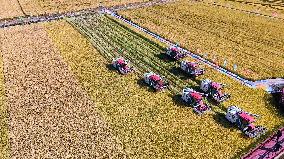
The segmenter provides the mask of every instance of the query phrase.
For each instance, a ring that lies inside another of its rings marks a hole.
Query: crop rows
[[[194,51],[201,49],[203,53],[208,53],[208,58],[212,60],[217,57],[217,63],[222,65],[225,58],[228,62],[227,68],[232,70],[233,64],[237,64],[239,69],[237,73],[241,75],[254,80],[259,79],[275,77],[282,77],[284,73],[282,68],[284,59],[282,52],[284,41],[282,21],[276,20],[268,20],[267,18],[250,16],[242,13],[240,14],[230,10],[211,7],[200,4],[193,4],[186,2],[179,2],[179,3],[127,11],[121,11],[119,13],[137,23],[173,41],[178,42],[185,47]],[[251,70],[252,74],[247,74],[242,71],[247,69]],[[199,11],[203,9],[203,13]]]
[[[59,48],[62,54],[83,86],[88,92],[125,147],[125,149],[130,156],[134,158],[140,158],[152,156],[156,158],[174,157],[179,158],[183,157],[192,158],[205,158],[211,156],[214,158],[227,158],[237,156],[242,151],[246,152],[248,147],[260,141],[256,141],[245,138],[237,128],[228,124],[222,113],[214,111],[203,116],[198,116],[188,109],[183,104],[176,102],[168,92],[154,93],[141,88],[136,82],[140,77],[136,76],[150,70],[155,71],[156,62],[160,62],[158,66],[162,66],[170,72],[164,72],[161,68],[161,74],[170,73],[179,78],[182,82],[174,86],[178,89],[187,84],[179,75],[171,72],[170,69],[179,65],[175,62],[169,63],[164,61],[157,57],[163,49],[121,25],[120,25],[108,17],[95,15],[96,16],[77,19],[71,19],[71,24],[76,26],[100,52],[100,54],[96,52],[85,42],[77,42],[81,37],[66,24],[57,24],[51,27],[51,37]],[[229,85],[224,90],[232,94],[232,98],[224,104],[227,108],[228,105],[237,105],[247,111],[261,115],[261,119],[257,121],[257,125],[263,125],[272,131],[282,123],[283,117],[278,116],[275,109],[266,102],[266,96],[265,92],[248,88],[242,85],[222,74],[217,73],[215,70],[207,68],[205,75],[197,79],[209,78],[215,81],[224,83]],[[121,55],[130,59],[134,66],[138,66],[138,74],[130,74],[126,76],[121,76],[115,71],[108,70],[105,65],[110,63],[112,58]],[[117,54],[113,49],[122,49],[127,50],[121,54]],[[166,74],[166,78],[172,78],[171,81],[175,78]],[[196,83],[191,82],[191,87]],[[104,58],[98,56],[103,54]],[[149,61],[154,63],[149,65]]]
[[[142,38],[137,34],[128,30],[128,29],[106,16],[99,16],[95,18],[91,18],[92,24],[86,24],[83,26],[78,26],[85,23],[83,19],[77,19],[73,24],[77,25],[81,30],[87,33],[92,39],[92,40],[99,51],[109,55],[106,56],[110,61],[118,55],[114,53],[115,49],[118,50],[124,50],[123,55],[126,58],[130,60],[132,64],[134,64],[141,74],[146,72],[153,71],[162,75],[166,77],[170,82],[173,87],[171,87],[173,92],[176,93],[184,87],[186,86],[186,83],[170,71],[170,69],[178,67],[178,63],[174,62],[170,63],[166,63],[161,59],[158,58],[164,50],[159,46],[158,46],[153,43]],[[195,83],[191,82],[190,84],[192,85]]]

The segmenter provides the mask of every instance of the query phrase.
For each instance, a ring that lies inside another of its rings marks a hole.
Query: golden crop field
[[[262,140],[256,140],[246,139],[238,129],[228,123],[222,114],[218,113],[219,108],[215,107],[216,113],[212,112],[204,116],[198,116],[193,112],[191,108],[187,108],[175,101],[168,91],[164,92],[156,93],[149,91],[148,87],[140,83],[137,74],[132,74],[125,76],[120,75],[109,67],[110,62],[103,58],[103,56],[95,50],[89,41],[66,22],[62,21],[45,24],[50,37],[58,49],[70,68],[96,105],[114,133],[122,143],[127,154],[132,158],[147,158],[150,156],[154,158],[163,158],[167,157],[180,158],[205,158],[209,156],[213,158],[228,158],[237,157],[243,152],[249,150],[247,148]],[[225,107],[232,104],[236,104],[248,111],[261,115],[263,117],[256,123],[265,126],[271,131],[283,123],[283,118],[271,104],[267,101],[268,95],[262,91],[249,89],[239,84],[231,79],[212,70],[207,69],[207,76],[214,80],[228,84],[230,86],[226,90],[233,95],[232,100],[225,103]]]
[[[17,0],[0,0],[0,19],[16,17],[17,16],[23,16],[23,12],[21,10],[19,3],[18,4]]]
[[[224,0],[206,0],[202,1],[211,4],[215,3],[216,4],[224,6],[242,10],[250,11],[267,15],[281,17],[279,18],[284,18],[284,2],[280,0],[271,1],[255,0],[248,0],[242,1],[244,0],[239,0],[235,1],[235,0],[230,1]],[[276,12],[276,16],[275,14]]]
[[[181,1],[176,3],[132,10],[120,11],[119,13],[156,33],[157,33],[193,51],[200,49],[202,53],[207,53],[210,60],[216,59],[216,62],[222,65],[224,60],[227,60],[227,68],[233,71],[233,64],[237,64],[237,73],[245,77],[253,80],[284,76],[284,56],[283,52],[284,40],[284,28],[283,21],[279,20],[266,18],[252,15],[227,9],[209,6],[202,3],[196,3]]]
[[[4,82],[3,66],[2,53],[0,49],[1,58],[0,59],[0,128],[1,126],[0,133],[0,158],[3,159],[8,159],[9,153],[9,147],[8,130],[8,113],[7,106],[5,103],[5,99]]]
[[[149,0],[121,0],[117,1],[109,0],[102,1],[98,0],[18,0],[20,1],[25,12],[30,15],[34,15],[46,13],[62,12],[73,11],[89,8],[94,8],[100,6],[100,5],[107,6],[121,5],[130,3],[139,2],[146,2]]]

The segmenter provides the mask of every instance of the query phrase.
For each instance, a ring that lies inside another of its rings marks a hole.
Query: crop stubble
[[[5,88],[7,91],[7,102],[9,113],[9,135],[11,147],[11,157],[22,158],[58,158],[73,157],[78,158],[113,157],[117,158],[126,157],[119,142],[112,134],[108,126],[98,112],[95,105],[78,85],[74,77],[50,41],[43,27],[39,25],[29,25],[30,26],[8,28],[10,29],[1,30],[1,37],[4,66],[5,82]]]
[[[10,18],[18,16],[22,16],[23,14],[17,1],[18,0],[0,0],[0,19],[6,18]]]
[[[0,55],[1,55],[0,62],[0,125],[1,129],[0,130],[0,158],[3,159],[8,159],[9,154],[9,150],[8,129],[8,115],[7,106],[5,103],[5,99],[4,82],[3,67],[2,52],[0,48]],[[0,47],[2,45],[0,41]]]
[[[234,156],[241,151],[247,148],[253,141],[244,138],[240,131],[228,124],[221,114],[215,113],[210,114],[200,117],[193,113],[192,109],[183,107],[180,103],[176,103],[168,92],[162,93],[154,94],[146,89],[137,82],[140,78],[135,75],[121,76],[116,71],[112,71],[106,66],[111,62],[106,60],[94,50],[89,42],[77,33],[74,29],[64,22],[58,22],[48,26],[49,34],[65,59],[83,86],[92,98],[97,104],[102,113],[116,134],[123,143],[127,153],[132,157],[136,157],[140,158],[152,156],[155,158],[169,156],[173,157],[202,158],[210,156],[214,158],[229,158]],[[93,29],[93,40],[96,47],[105,54],[108,54],[116,48],[123,48],[128,52],[135,52],[140,56],[153,57],[152,58],[154,63],[159,58],[152,55],[155,51],[149,51],[157,49],[141,39],[135,40],[136,36],[126,32],[112,22],[108,21],[111,25],[102,24],[96,25],[96,20],[91,17],[90,23],[82,24]],[[272,107],[263,100],[258,99],[265,97],[266,94],[260,91],[247,89],[225,76],[220,75],[212,70],[208,71],[209,76],[218,81],[228,83],[233,90],[233,100],[225,105],[236,103],[246,110],[263,115],[258,123],[267,126],[270,130],[281,124],[281,119]],[[247,93],[255,94],[250,98],[241,95]],[[117,27],[120,29],[110,28],[107,28],[111,26]],[[171,66],[161,65],[167,69]],[[102,29],[104,29],[104,35],[101,34]],[[118,39],[122,39],[119,43]],[[138,41],[139,45],[135,44]]]

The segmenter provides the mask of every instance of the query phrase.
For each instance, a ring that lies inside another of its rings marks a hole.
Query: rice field
[[[22,16],[24,15],[22,11],[21,12],[20,4],[16,1],[18,0],[0,0],[0,19],[16,17],[17,16]]]
[[[228,63],[225,67],[230,70],[234,71],[240,75],[249,79],[256,80],[284,76],[284,57],[282,52],[284,44],[283,33],[284,27],[282,20],[271,19],[247,14],[223,8],[208,6],[202,3],[196,3],[182,1],[171,4],[163,5],[124,11],[120,11],[119,13],[154,32],[159,34],[195,52],[199,49],[201,54],[207,58],[218,63],[222,66],[225,59]],[[237,64],[237,70],[233,69],[233,64]]]
[[[189,108],[180,103],[174,94],[185,86],[195,87],[201,79],[194,81],[184,79],[182,75],[171,72],[170,68],[174,68],[179,65],[176,63],[166,63],[159,58],[160,53],[164,48],[156,43],[147,39],[109,17],[100,15],[67,20],[71,23],[62,22],[58,22],[47,25],[47,31],[63,57],[85,90],[96,104],[101,113],[114,132],[114,133],[123,144],[124,149],[131,158],[146,158],[150,156],[157,158],[171,157],[176,158],[205,158],[209,156],[213,158],[232,158],[238,156],[260,141],[261,139],[255,141],[244,137],[240,131],[226,121],[223,114],[225,108],[232,104],[235,104],[248,111],[261,115],[262,117],[256,124],[267,126],[270,131],[277,129],[282,123],[283,118],[272,105],[267,101],[271,96],[260,90],[255,90],[247,88],[227,77],[209,69],[205,77],[210,77],[210,79],[228,84],[226,91],[232,94],[232,99],[220,106],[213,106],[213,112],[203,116],[198,116]],[[115,50],[125,50],[122,55],[131,61],[135,66],[139,66],[138,72],[142,72],[148,69],[159,73],[163,75],[173,83],[173,90],[154,94],[141,80],[141,74],[132,74],[128,76],[121,76],[109,66],[112,59],[111,57],[117,56],[121,53]],[[84,36],[80,35],[77,31],[78,29]],[[93,44],[97,51],[93,50]]]
[[[0,158],[3,159],[8,159],[9,153],[9,145],[8,132],[9,134],[8,127],[8,111],[7,106],[5,103],[5,93],[4,82],[3,65],[3,61],[1,57],[0,59],[0,128],[1,126],[0,133]],[[0,54],[2,58],[2,52],[0,49]]]
[[[146,2],[149,0],[129,0],[131,1],[123,0],[118,0],[120,1],[114,0],[109,1],[89,0],[79,0],[81,1],[75,0],[18,0],[20,1],[25,12],[30,15],[36,15],[46,13],[53,13],[62,12],[75,11],[83,9],[94,8],[101,6],[106,6],[106,7],[118,5],[122,5],[130,3],[141,2]]]
[[[198,159],[209,158],[223,159],[230,158],[238,158],[261,142],[279,128],[284,126],[284,114],[276,107],[271,95],[260,89],[251,89],[205,65],[199,65],[206,70],[204,75],[191,79],[179,69],[180,61],[170,61],[165,55],[166,45],[120,21],[108,15],[96,14],[50,22],[5,28],[0,30],[0,159],[13,158],[194,158]],[[174,3],[118,12],[124,16],[143,26],[220,65],[227,59],[226,68],[246,78],[254,80],[275,77],[284,77],[284,54],[282,53],[284,44],[283,21],[257,16],[212,5],[213,1],[209,0],[201,2],[180,0]],[[71,11],[97,7],[101,5],[111,6],[143,1],[142,0],[98,1],[84,0],[80,1],[64,0],[20,0],[1,3],[0,19],[18,16]],[[206,78],[226,84],[224,91],[231,94],[231,98],[218,106],[206,99],[203,99],[213,110],[199,117],[192,108],[181,101],[181,90],[187,86],[199,91],[200,82]],[[255,124],[267,127],[269,132],[257,139],[248,139],[236,126],[229,123],[225,117],[226,109],[233,104],[244,110],[261,116]],[[268,14],[277,9],[280,17],[282,4],[280,1],[227,1],[219,0],[214,3],[250,10],[257,8]],[[170,82],[170,88],[161,92],[156,92],[143,82],[143,74],[151,71],[163,76]],[[126,57],[135,68],[135,72],[127,75],[122,75],[110,65],[114,57]],[[237,64],[237,70],[233,70],[233,64]],[[196,61],[189,57],[185,58],[189,61]]]

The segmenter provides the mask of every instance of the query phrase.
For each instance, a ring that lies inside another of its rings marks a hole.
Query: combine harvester
[[[198,63],[185,61],[182,61],[180,65],[180,67],[181,69],[192,77],[195,78],[198,76],[202,75],[206,72],[205,71],[204,69],[200,69],[198,65]]]
[[[227,93],[223,93],[222,90],[225,85],[226,84],[223,84],[215,82],[210,81],[212,80],[206,79],[201,82],[200,89],[206,93],[208,93],[208,96],[215,100],[216,102],[220,103],[227,100],[231,97],[231,95]]]
[[[169,85],[168,81],[167,83],[166,80],[159,75],[152,72],[148,72],[150,73],[145,73],[144,75],[144,79],[145,83],[146,83],[151,86],[151,87],[155,89],[155,91],[161,91],[168,87]]]
[[[284,128],[280,128],[277,133],[275,133],[260,144],[242,157],[242,159],[283,159],[284,157],[284,137],[283,132],[284,134]]]
[[[172,58],[172,59],[177,60],[181,59],[189,55],[186,55],[188,54],[182,52],[182,51],[177,48],[179,47],[172,46],[168,48],[167,47],[166,55],[167,55]]]
[[[225,116],[227,120],[234,124],[235,124],[241,129],[244,134],[250,138],[257,138],[266,133],[267,131],[267,129],[265,127],[261,126],[256,126],[252,123],[255,122],[255,118],[259,118],[261,116],[254,114],[252,114],[248,112],[246,112],[239,108],[235,106],[231,106],[229,107],[228,107],[226,116]]]
[[[113,60],[112,64],[114,68],[116,68],[121,74],[125,75],[129,73],[134,71],[135,70],[131,67],[129,65],[128,61],[121,57],[118,58]]]
[[[184,88],[182,92],[182,97],[181,97],[183,101],[192,106],[193,106],[195,112],[200,115],[204,114],[206,112],[210,111],[211,109],[204,101],[203,103],[202,97],[206,96],[205,95],[205,94],[198,92],[190,88]]]

